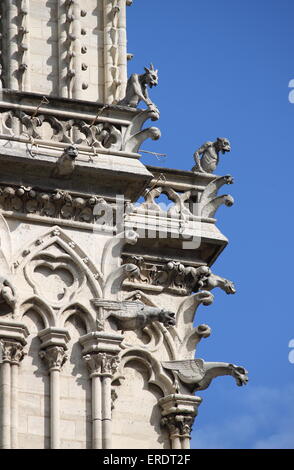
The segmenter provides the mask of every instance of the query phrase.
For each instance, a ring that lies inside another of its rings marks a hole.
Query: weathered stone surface
[[[197,345],[212,333],[207,323],[194,324],[195,316],[214,301],[212,290],[218,287],[229,295],[237,290],[232,282],[215,274],[211,267],[229,241],[216,226],[215,214],[221,205],[231,206],[234,201],[230,194],[218,195],[223,185],[234,183],[231,175],[219,176],[209,174],[216,168],[219,150],[229,151],[229,142],[223,139],[203,145],[195,154],[197,168],[191,171],[144,166],[140,160],[140,146],[149,138],[156,140],[162,135],[156,126],[145,127],[145,122],[159,120],[159,111],[149,97],[147,88],[157,84],[158,75],[153,66],[127,80],[126,7],[132,0],[70,0],[14,0],[0,4],[0,269],[0,448],[108,448],[188,449],[192,424],[202,399],[193,395],[194,389],[206,389],[215,376],[231,374],[240,386],[248,380],[246,370],[229,363],[209,363],[194,358]],[[141,100],[148,109],[137,109]],[[162,195],[168,199],[168,205],[162,204]]]

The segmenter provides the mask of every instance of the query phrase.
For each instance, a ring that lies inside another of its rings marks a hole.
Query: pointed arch
[[[59,326],[64,329],[66,323],[71,316],[75,315],[80,318],[80,319],[85,326],[85,334],[96,329],[96,323],[90,311],[83,305],[76,301],[75,303],[66,307],[61,314],[59,320]]]
[[[41,318],[45,328],[57,326],[56,325],[55,319],[53,311],[39,296],[34,296],[29,298],[22,303],[19,308],[18,314],[16,315],[21,321],[29,310],[34,310]]]

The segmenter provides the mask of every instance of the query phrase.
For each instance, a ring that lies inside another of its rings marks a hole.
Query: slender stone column
[[[190,449],[190,436],[194,420],[198,413],[198,408],[202,401],[200,397],[185,395],[173,394],[175,395],[170,395],[159,400],[159,403],[162,409],[162,414],[161,425],[167,428],[169,435],[172,449]]]
[[[111,380],[119,365],[119,361],[117,357],[113,356],[103,353],[101,374],[102,376],[102,431],[103,435],[102,442],[103,449],[111,449],[112,445],[112,426],[111,403],[112,403],[111,396]]]
[[[70,339],[69,333],[65,330],[54,328],[49,328],[45,330],[42,330],[38,335],[43,343],[41,347],[40,356],[43,359],[47,361],[50,377],[50,428],[51,448],[56,449],[60,448],[60,432],[59,434],[60,425],[60,371],[67,358],[66,351],[67,347],[66,344]]]
[[[18,390],[18,371],[20,363],[25,354],[23,348],[26,343],[25,339],[29,333],[26,326],[20,323],[0,321],[0,345],[2,361],[0,365],[0,443],[0,448],[6,449],[11,448],[17,448],[18,412],[17,404],[18,400],[17,394]]]
[[[80,338],[80,342],[83,346],[83,356],[87,364],[92,382],[92,444],[93,448],[102,449],[110,449],[112,437],[112,420],[111,411],[112,407],[111,388],[111,382],[113,375],[116,371],[119,363],[118,354],[120,350],[120,344],[123,340],[123,336],[114,334],[98,332],[92,332]]]
[[[1,395],[1,410],[2,414],[1,425],[1,439],[0,448],[5,449],[9,449],[11,446],[11,409],[11,370],[10,365],[9,354],[7,354],[6,346],[5,342],[1,342],[2,355],[1,376],[1,385],[0,389]]]
[[[20,362],[24,359],[25,353],[23,350],[23,345],[19,343],[15,343],[12,349],[11,354],[11,449],[18,449],[18,379]]]
[[[1,448],[17,448],[18,410],[17,406],[18,380],[18,369],[21,361],[25,355],[22,344],[14,340],[6,340],[1,340],[2,360],[1,373],[1,385],[2,391],[1,395],[2,399],[1,404],[2,411]]]
[[[93,449],[102,449],[102,406],[101,383],[101,378],[100,374],[101,366],[101,354],[88,354],[83,357],[86,362],[89,370],[90,377],[92,382],[92,445]]]

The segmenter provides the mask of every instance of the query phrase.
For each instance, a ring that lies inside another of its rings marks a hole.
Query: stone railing
[[[141,157],[138,153],[141,144],[148,138],[155,140],[160,137],[160,129],[153,127],[141,130],[147,119],[158,120],[159,116],[154,110],[132,109],[120,106],[113,106],[81,101],[42,96],[37,94],[13,92],[8,90],[2,90],[0,96],[0,140],[24,142],[36,146],[41,146],[51,148],[63,148],[71,144],[77,145],[79,150],[93,154],[109,154],[137,158]]]
[[[223,204],[229,207],[234,204],[234,198],[230,195],[218,195],[219,190],[224,184],[233,184],[233,178],[229,175],[219,177],[216,175],[201,175],[190,172],[181,172],[175,169],[174,173],[179,173],[179,179],[178,181],[169,174],[171,170],[162,169],[161,173],[158,169],[149,167],[148,169],[154,174],[154,178],[143,194],[144,201],[135,205],[134,211],[138,214],[146,214],[171,218],[180,219],[186,221],[200,220],[214,223],[216,211]],[[162,195],[166,196],[163,200]]]

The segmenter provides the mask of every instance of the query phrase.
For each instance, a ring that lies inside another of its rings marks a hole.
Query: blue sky
[[[135,0],[132,7],[128,9],[128,51],[136,56],[129,65],[129,73],[140,72],[151,62],[159,69],[160,83],[149,95],[162,111],[159,125],[163,137],[157,142],[145,142],[144,149],[168,154],[166,162],[158,162],[154,156],[143,156],[143,163],[187,170],[193,166],[193,152],[207,140],[213,140],[218,136],[230,138],[233,152],[223,157],[217,174],[232,174],[236,182],[228,191],[236,198],[233,208],[221,208],[218,213],[218,226],[231,242],[214,265],[214,272],[234,281],[238,290],[235,296],[227,296],[223,291],[215,291],[215,303],[209,307],[199,307],[196,324],[207,323],[213,328],[211,337],[202,341],[196,355],[208,361],[226,361],[245,366],[250,371],[248,387],[237,388],[231,377],[217,378],[207,391],[199,393],[204,399],[194,426],[192,448],[294,448],[294,365],[288,361],[289,342],[294,336],[294,319],[292,303],[293,281],[292,269],[293,261],[293,154],[294,104],[290,104],[288,83],[294,78],[293,50],[294,46],[294,0],[215,0]]]

